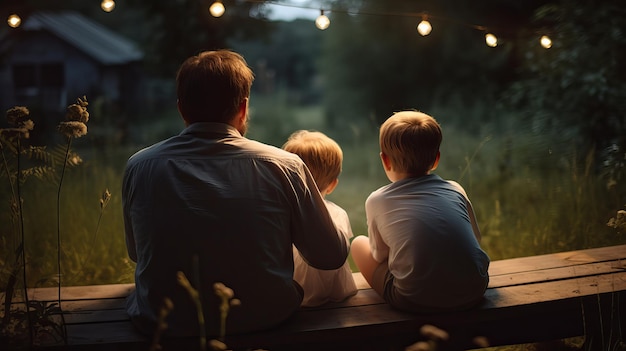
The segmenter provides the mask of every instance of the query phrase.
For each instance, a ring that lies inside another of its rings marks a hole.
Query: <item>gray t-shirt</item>
[[[466,305],[478,299],[483,295],[488,283],[488,275],[489,257],[481,248],[478,241],[479,233],[475,233],[472,224],[474,211],[467,211],[471,205],[464,191],[458,183],[447,181],[434,174],[419,177],[403,179],[382,187],[372,193],[366,201],[366,213],[368,225],[368,233],[374,259],[381,263],[388,259],[389,272],[394,276],[393,282],[396,292],[415,305],[431,308],[448,309]]]

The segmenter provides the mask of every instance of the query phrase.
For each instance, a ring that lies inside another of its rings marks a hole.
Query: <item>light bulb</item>
[[[552,46],[552,40],[547,36],[545,35],[541,37],[540,42],[541,46],[547,49],[551,48]]]
[[[225,12],[225,8],[221,1],[216,1],[210,6],[209,11],[213,17],[221,17]]]
[[[101,3],[101,9],[106,12],[110,12],[114,10],[115,6],[115,1],[113,0],[103,0]]]
[[[417,29],[417,31],[423,36],[429,35],[431,33],[432,29],[432,27],[429,21],[425,19],[424,19],[418,24]]]
[[[21,24],[21,18],[16,14],[12,14],[8,17],[7,21],[8,25],[13,28],[16,28],[20,26]]]
[[[330,19],[325,15],[323,10],[321,10],[321,15],[316,18],[315,23],[316,27],[321,30],[324,30],[328,28],[330,24]]]
[[[488,47],[495,47],[498,45],[498,41],[497,37],[494,34],[488,33],[485,36],[485,41]]]

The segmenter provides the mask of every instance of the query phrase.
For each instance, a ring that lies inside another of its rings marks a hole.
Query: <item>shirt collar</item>
[[[213,134],[225,136],[242,137],[241,133],[234,127],[229,124],[224,123],[204,122],[195,122],[190,125],[183,130],[179,135],[194,134]]]

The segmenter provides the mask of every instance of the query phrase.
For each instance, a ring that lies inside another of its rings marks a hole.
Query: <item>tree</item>
[[[547,51],[537,45],[537,37],[532,38],[520,53],[523,64],[520,71],[521,80],[515,82],[507,92],[505,103],[523,112],[525,118],[546,133],[556,138],[567,138],[575,140],[582,149],[595,149],[598,163],[616,167],[622,178],[626,176],[623,156],[626,148],[626,71],[623,64],[626,60],[626,13],[620,0],[596,2],[588,0],[574,3],[563,1],[541,7],[535,14],[535,24],[552,37],[553,46]]]
[[[266,20],[267,9],[263,5],[263,1],[248,1],[226,0],[222,1],[226,9],[225,14],[218,18],[211,16],[208,10],[214,0],[132,0],[116,1],[116,7],[110,14],[101,10],[99,1],[69,0],[3,0],[0,6],[0,14],[17,12],[25,19],[32,13],[38,11],[52,11],[71,10],[80,12],[90,17],[139,43],[145,54],[145,63],[153,74],[171,77],[185,58],[204,50],[227,48],[228,40],[232,38],[257,38],[266,34],[271,28],[271,23]]]
[[[333,14],[331,27],[327,31],[324,43],[325,54],[320,66],[327,82],[325,105],[329,120],[334,123],[367,119],[377,124],[397,110],[411,108],[428,111],[436,106],[449,105],[454,101],[463,105],[481,104],[488,105],[494,101],[497,95],[514,77],[510,72],[511,46],[489,48],[484,43],[484,32],[476,28],[474,21],[482,20],[482,24],[501,26],[505,20],[508,25],[524,23],[524,17],[529,11],[515,2],[482,1],[478,4],[458,0],[415,2],[403,0],[378,1],[364,0],[360,2],[359,15],[339,13]],[[427,14],[434,28],[430,35],[423,37],[417,33],[416,28],[423,14]],[[339,2],[335,4],[339,10],[344,2]],[[534,1],[525,6],[536,6]]]
[[[141,36],[139,40],[143,45],[146,55],[147,62],[154,72],[170,76],[175,72],[184,59],[201,51],[227,48],[228,40],[232,38],[250,38],[262,36],[271,28],[269,22],[265,20],[265,12],[261,2],[223,1],[226,11],[224,15],[218,18],[210,16],[208,9],[214,0],[181,0],[177,1],[167,0],[129,0],[129,6],[140,12]]]

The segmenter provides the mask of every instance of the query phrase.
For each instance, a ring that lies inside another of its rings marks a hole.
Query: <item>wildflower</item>
[[[83,160],[82,159],[79,155],[75,154],[71,157],[68,157],[68,164],[73,165],[71,166],[76,166],[82,163]]]
[[[489,342],[487,338],[483,336],[477,336],[473,338],[473,343],[481,348],[485,348],[489,347]]]
[[[220,340],[224,340],[225,335],[226,321],[229,311],[231,306],[240,306],[242,302],[238,299],[234,299],[234,291],[220,282],[215,282],[213,286],[215,294],[220,298],[221,302],[219,306],[220,314]]]
[[[7,128],[5,129],[0,129],[0,135],[1,135],[7,139],[17,138],[24,139],[28,139],[30,135],[29,130],[25,128]]]
[[[422,341],[420,341],[405,348],[405,351],[429,351],[433,350],[432,346],[430,343]]]
[[[618,231],[625,230],[626,230],[626,210],[618,210],[616,215],[617,216],[612,218],[608,221],[607,226],[611,227],[618,230]]]
[[[87,126],[83,122],[75,121],[68,121],[66,122],[61,122],[58,126],[58,130],[67,137],[70,138],[70,137],[75,138],[81,137],[87,134]]]
[[[214,350],[218,351],[222,351],[227,350],[227,345],[223,342],[215,339],[211,339],[209,342],[209,346]]]
[[[449,336],[447,332],[434,326],[428,324],[421,327],[420,332],[422,335],[430,339],[435,340],[439,340],[443,341],[448,340]]]
[[[157,325],[150,349],[150,351],[154,351],[162,349],[159,343],[160,338],[163,332],[167,329],[168,325],[166,321],[167,317],[174,308],[174,304],[170,298],[165,297],[162,305],[159,311]]]
[[[28,119],[29,120],[25,120],[21,122],[20,123],[20,127],[29,131],[34,129],[34,123],[32,120]]]
[[[78,98],[77,103],[69,105],[67,108],[66,119],[68,121],[75,121],[84,123],[88,122],[89,118],[89,114],[86,108],[88,105],[85,95],[83,98]]]
[[[85,123],[89,120],[89,114],[86,108],[88,104],[85,97],[81,98],[78,98],[76,103],[72,104],[67,107],[66,120],[65,122],[61,122],[58,126],[58,130],[68,138],[77,138],[87,134],[87,127]]]
[[[218,282],[213,285],[215,293],[221,298],[230,300],[234,297],[234,293],[232,289],[227,287],[222,283]]]
[[[29,138],[30,134],[29,132],[34,129],[34,122],[28,118],[29,116],[29,110],[25,107],[20,106],[16,106],[6,111],[7,121],[16,128],[12,128],[0,129],[0,134],[4,137],[8,139],[16,138],[27,139]]]
[[[107,205],[111,197],[111,194],[108,189],[105,189],[100,200],[100,203],[101,209],[104,209]]]
[[[12,126],[22,127],[25,121],[29,120],[29,112],[28,108],[21,106],[16,106],[6,111],[7,120]]]

